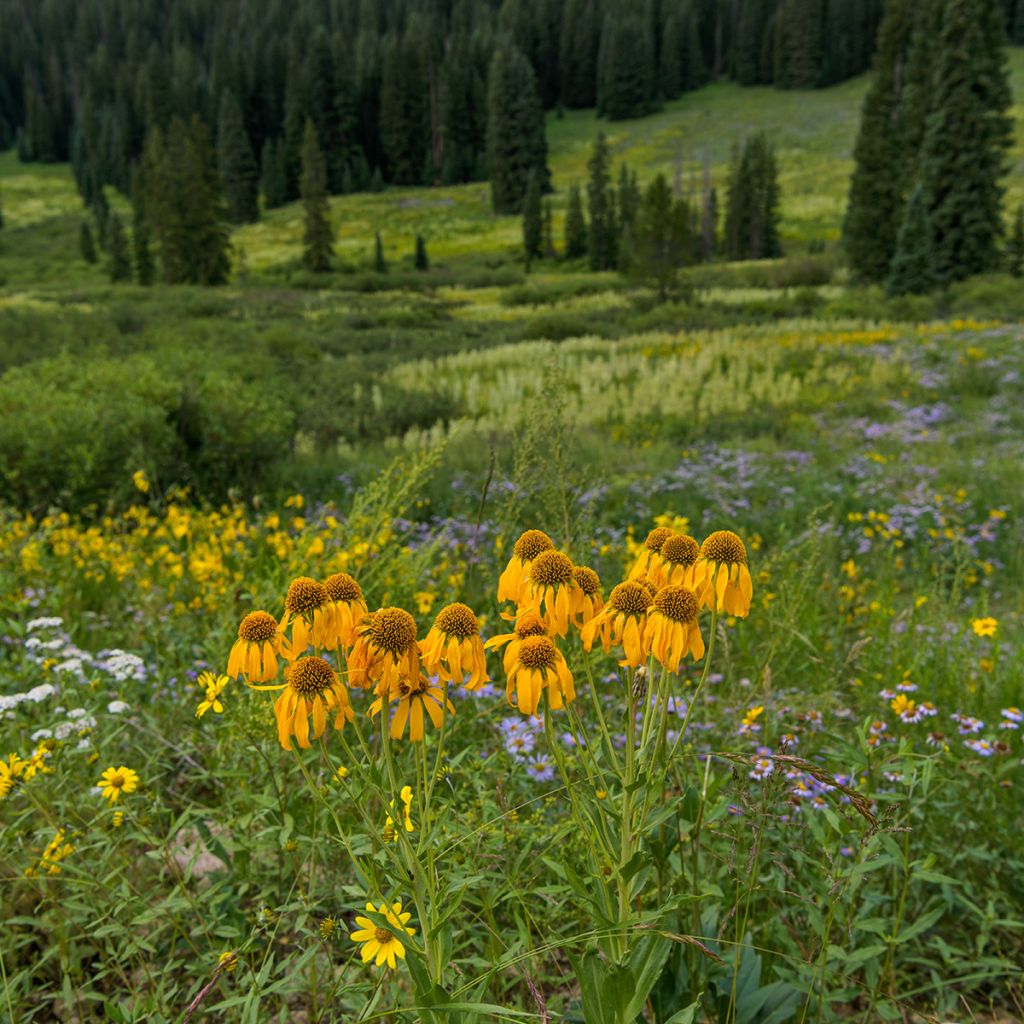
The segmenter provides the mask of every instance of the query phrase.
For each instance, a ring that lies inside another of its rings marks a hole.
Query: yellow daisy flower
[[[283,690],[273,705],[279,741],[284,749],[290,750],[292,734],[297,740],[300,748],[310,748],[309,716],[313,719],[313,739],[319,739],[325,731],[329,712],[336,711],[333,726],[336,730],[342,729],[346,721],[353,721],[354,715],[347,692],[336,672],[326,660],[318,656],[300,657],[287,667],[285,674],[286,683],[280,685],[252,687],[261,690]]]
[[[479,622],[473,611],[464,603],[452,603],[442,609],[427,636],[419,645],[423,665],[428,673],[437,675],[443,680],[464,683],[467,689],[473,690],[488,681],[485,651],[479,632]]]
[[[24,771],[25,761],[15,753],[11,753],[6,761],[0,759],[0,800],[4,799],[10,792],[14,785],[15,780],[21,777]]]
[[[411,913],[403,912],[401,902],[395,902],[389,907],[384,902],[378,907],[371,903],[366,903],[366,911],[381,916],[387,923],[388,927],[382,927],[369,918],[358,915],[355,920],[360,929],[350,933],[351,940],[362,946],[360,953],[363,964],[373,960],[377,967],[385,963],[393,970],[397,965],[396,958],[405,959],[404,937],[415,935],[415,930],[406,926],[411,917]]]
[[[596,637],[600,636],[607,650],[611,649],[606,627],[610,627],[611,641],[623,648],[625,659],[621,664],[636,667],[644,663],[645,657],[642,640],[646,623],[647,610],[653,601],[650,585],[644,582],[626,581],[613,588],[608,602],[601,611],[582,628],[580,636],[585,649],[589,652]]]
[[[527,530],[518,538],[513,548],[513,555],[499,579],[497,598],[499,602],[511,601],[518,604],[525,580],[534,559],[542,552],[553,549],[554,545],[549,536],[540,530]]]
[[[505,646],[503,661],[504,670],[507,675],[518,656],[519,647],[523,641],[529,637],[547,635],[547,628],[537,613],[531,610],[526,610],[517,618],[514,632],[492,636],[484,644],[485,649],[495,649]]]
[[[669,585],[659,591],[649,612],[643,635],[643,647],[646,654],[653,654],[662,666],[671,672],[677,672],[683,659],[690,653],[697,662],[704,656],[705,648],[698,624],[700,602],[695,592],[686,587]]]
[[[280,624],[282,633],[291,625],[291,645],[294,656],[301,654],[311,642],[316,649],[332,647],[335,635],[334,620],[334,607],[325,585],[311,578],[302,576],[293,580],[289,586],[285,600],[285,614]]]
[[[973,619],[971,623],[973,631],[978,637],[995,637],[998,627],[998,619],[991,617]]]
[[[208,671],[201,674],[196,682],[205,689],[205,698],[198,706],[195,713],[197,718],[201,718],[208,711],[212,709],[216,714],[222,713],[224,709],[219,697],[231,679],[226,675],[217,676]]]
[[[390,736],[395,739],[401,739],[408,723],[411,741],[422,741],[424,737],[424,711],[429,716],[435,728],[440,728],[443,722],[445,707],[454,716],[455,708],[450,699],[446,701],[442,689],[422,674],[415,683],[403,678],[389,694],[389,702],[399,702],[390,724]],[[384,697],[379,695],[370,707],[370,714],[375,717],[383,707]]]
[[[67,839],[66,829],[61,828],[57,830],[53,838],[44,851],[39,864],[39,868],[46,870],[49,875],[55,875],[61,872],[60,862],[74,852],[75,848]]]
[[[573,577],[580,592],[577,607],[572,619],[573,623],[577,628],[581,628],[602,610],[604,603],[600,578],[594,570],[585,566],[575,566],[573,570]]]
[[[583,594],[574,577],[572,560],[562,552],[548,550],[539,554],[531,564],[521,592],[520,607],[533,609],[542,619],[552,635],[563,637],[567,634],[570,622],[578,613]]]
[[[631,580],[649,578],[652,574],[656,574],[661,564],[661,549],[665,540],[674,534],[673,529],[666,527],[656,527],[649,532],[633,566],[629,573],[627,578]]]
[[[549,706],[553,709],[561,709],[565,703],[575,700],[574,680],[565,660],[552,639],[547,636],[530,636],[520,642],[515,662],[508,674],[506,691],[509,704],[517,707],[525,715],[537,714],[542,690],[547,688]],[[513,692],[517,699],[513,703]]]
[[[660,552],[660,564],[655,574],[651,575],[647,578],[658,587],[673,585],[692,587],[695,564],[700,556],[700,546],[694,538],[681,534],[673,534],[663,542]]]
[[[242,676],[249,682],[262,683],[276,678],[278,671],[277,655],[281,653],[282,635],[274,616],[264,611],[255,611],[245,616],[238,627],[238,637],[231,650],[226,674],[233,679]]]
[[[404,829],[408,833],[414,832],[414,827],[411,815],[411,808],[413,797],[413,792],[411,787],[407,785],[400,790],[399,799],[402,806],[401,811]],[[389,813],[385,821],[384,837],[387,842],[393,842],[397,837],[394,820]],[[395,802],[391,800],[390,807],[393,812],[395,808]]]
[[[349,649],[355,641],[358,627],[368,613],[368,609],[360,585],[351,575],[340,571],[325,580],[324,585],[332,606],[334,627],[334,636],[338,644]]]
[[[748,616],[752,595],[752,582],[747,562],[746,548],[739,536],[731,531],[718,531],[711,534],[702,544],[700,556],[694,568],[693,586],[705,607],[717,607],[718,611],[741,617]]]
[[[399,607],[385,607],[369,615],[359,629],[348,659],[349,684],[365,688],[376,682],[378,696],[388,693],[397,687],[402,677],[418,678],[420,674],[419,649],[416,636],[417,628],[415,620],[409,613]]]
[[[110,766],[103,773],[96,787],[101,789],[101,795],[112,804],[117,802],[122,793],[129,794],[135,791],[139,784],[139,775],[134,771],[123,765],[116,768]]]

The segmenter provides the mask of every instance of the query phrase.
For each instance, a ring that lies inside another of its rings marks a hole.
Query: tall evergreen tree
[[[281,138],[273,139],[268,138],[263,145],[261,160],[261,188],[266,208],[271,209],[285,205],[289,200],[288,195],[287,172],[284,142]]]
[[[811,89],[821,84],[823,58],[824,0],[783,0],[775,18],[775,58],[774,81],[777,87],[788,89]]]
[[[587,226],[584,214],[580,188],[575,182],[568,191],[567,210],[564,229],[565,251],[566,258],[577,259],[587,254]]]
[[[327,174],[324,159],[320,149],[315,127],[311,119],[306,122],[303,144],[300,189],[304,213],[304,238],[303,261],[306,268],[316,273],[324,272],[330,269],[330,261],[333,254],[332,231],[329,219],[329,208],[327,196]]]
[[[79,242],[80,252],[83,259],[90,264],[95,264],[98,259],[97,252],[91,227],[87,220],[83,220],[80,225]]]
[[[117,283],[131,279],[131,262],[128,243],[120,216],[112,214],[109,227],[109,249],[108,274],[111,282]]]
[[[696,243],[688,204],[682,198],[673,198],[672,191],[664,175],[660,173],[645,190],[634,221],[629,227],[627,246],[629,251],[628,270],[630,276],[654,288],[663,302],[676,287],[679,269],[696,261]]]
[[[1008,269],[1013,277],[1020,278],[1024,273],[1024,204],[1019,204],[1017,207],[1013,230],[1010,236],[1008,248]]]
[[[886,285],[889,295],[902,295],[908,293],[921,294],[931,291],[941,283],[934,269],[933,257],[934,231],[930,222],[923,189],[919,184],[911,193],[897,240],[897,246]]]
[[[741,8],[738,22],[734,54],[734,71],[737,81],[743,85],[767,84],[771,81],[773,69],[764,59],[766,37],[770,33],[777,0],[745,0]]]
[[[330,41],[326,28],[321,24],[314,30],[307,55],[307,73],[309,104],[307,112],[315,127],[318,143],[326,169],[328,191],[332,193],[342,192],[346,162],[345,145],[342,126],[341,92]]]
[[[156,267],[151,245],[151,230],[145,207],[145,191],[140,170],[137,166],[133,171],[132,180],[132,253],[135,279],[141,286],[149,286],[153,284],[156,274]]]
[[[531,171],[523,206],[522,228],[523,236],[523,245],[527,269],[529,269],[533,259],[543,258],[543,227],[541,193],[537,172]]]
[[[421,234],[417,234],[415,239],[414,262],[415,269],[419,271],[428,271],[430,264],[425,241]]]
[[[590,268],[595,271],[614,269],[616,265],[619,229],[616,221],[614,197],[611,184],[611,159],[606,137],[601,132],[595,141],[588,163],[589,178],[587,187],[589,228],[588,233],[588,248]]]
[[[741,150],[736,151],[731,169],[727,201],[725,236],[729,257],[737,260],[772,258],[782,255],[778,229],[780,194],[777,164],[773,148],[764,133],[757,133],[746,140]]]
[[[912,165],[916,154],[908,154],[905,150],[907,108],[904,93],[905,74],[913,24],[912,0],[889,0],[880,35],[872,84],[864,100],[859,131],[854,150],[855,169],[851,178],[848,205],[843,227],[844,244],[854,274],[862,280],[880,282],[887,278],[905,205],[905,165]]]
[[[491,183],[492,203],[495,211],[501,213],[517,213],[521,211],[531,172],[535,171],[542,194],[550,189],[550,173],[547,163],[547,146],[544,121],[533,72],[526,58],[515,47],[499,45],[492,60],[489,76],[487,138],[487,160]]]
[[[384,64],[380,103],[380,138],[385,160],[385,176],[391,183],[407,185],[423,183],[428,151],[426,100],[422,68],[417,49],[411,42],[394,40],[389,47]]]
[[[562,81],[561,99],[565,106],[571,109],[594,107],[596,100],[597,63],[600,34],[599,7],[597,0],[566,0],[563,15],[560,45],[560,66]]]
[[[656,64],[650,32],[642,17],[627,10],[612,10],[606,15],[600,42],[598,70],[598,112],[612,120],[641,117],[653,108],[655,93],[654,71]]]
[[[375,233],[374,256],[374,270],[378,273],[386,273],[388,269],[381,235],[379,231]]]
[[[932,271],[941,285],[995,268],[1000,260],[999,241],[1003,233],[1002,204],[1004,192],[1001,182],[1006,170],[1006,154],[1012,140],[1012,121],[1007,115],[1011,102],[1004,50],[1005,38],[1002,15],[997,0],[947,0],[933,78],[934,98],[920,154],[919,177],[928,226],[932,234]]]
[[[218,162],[229,218],[233,223],[248,223],[258,220],[259,175],[249,138],[246,132],[241,110],[233,93],[226,91],[221,98],[218,123]]]

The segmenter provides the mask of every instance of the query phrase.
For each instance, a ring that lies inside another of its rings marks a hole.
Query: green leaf
[[[673,944],[672,940],[655,932],[651,932],[640,939],[636,944],[630,956],[629,968],[634,984],[633,994],[626,1008],[626,1018],[631,1021],[641,1014],[651,991],[658,980]]]
[[[678,1011],[665,1021],[664,1024],[692,1024],[700,1007],[700,993],[697,999],[688,1006]]]

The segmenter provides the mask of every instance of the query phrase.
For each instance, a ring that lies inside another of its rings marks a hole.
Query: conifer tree
[[[271,209],[285,205],[288,201],[287,173],[283,140],[279,138],[275,139],[268,139],[263,144],[261,160],[261,188],[266,208]]]
[[[374,260],[374,270],[378,273],[386,273],[388,269],[387,263],[385,257],[382,239],[379,230],[375,235]]]
[[[411,42],[393,40],[386,53],[380,99],[380,139],[385,161],[385,176],[389,182],[406,185],[423,183],[428,153],[426,98],[421,63],[417,49]]]
[[[651,36],[641,16],[626,10],[611,9],[606,16],[601,37],[598,67],[598,113],[612,120],[639,117],[649,112],[653,107],[655,88],[653,72],[656,66]]]
[[[1019,204],[1016,211],[1013,230],[1010,236],[1008,248],[1008,269],[1012,276],[1019,278],[1024,274],[1024,204]]]
[[[135,279],[141,286],[152,286],[156,275],[156,267],[151,245],[151,228],[146,214],[144,187],[140,170],[137,166],[132,173],[132,253]]]
[[[587,254],[587,226],[584,214],[580,188],[575,182],[569,189],[564,233],[566,258],[577,259]]]
[[[594,107],[596,99],[597,60],[600,34],[599,12],[597,0],[567,0],[564,7],[560,45],[561,99],[565,106],[571,109]]]
[[[725,236],[729,257],[734,260],[773,258],[782,254],[778,231],[780,193],[777,165],[773,148],[764,133],[757,133],[746,140],[742,149],[735,152],[730,177],[727,201]]]
[[[627,226],[625,247],[628,254],[625,260],[630,276],[647,284],[656,290],[660,301],[664,301],[675,288],[680,268],[695,262],[696,240],[692,228],[691,214],[687,203],[680,198],[673,198],[672,191],[664,175],[660,173],[644,191],[640,205],[633,223]]]
[[[327,177],[326,168],[313,122],[310,118],[306,124],[303,143],[300,189],[304,213],[304,239],[303,262],[307,269],[315,273],[329,271],[333,248],[327,194]]]
[[[96,264],[98,257],[93,235],[89,222],[83,219],[80,226],[79,243],[82,257],[88,264]]]
[[[326,169],[327,191],[331,193],[341,193],[345,168],[345,143],[342,126],[341,91],[329,37],[326,28],[321,25],[316,28],[310,41],[307,57],[308,91],[309,100],[308,115],[313,122],[317,135],[317,139]]]
[[[537,172],[531,172],[523,205],[522,229],[523,237],[523,245],[527,269],[528,271],[534,258],[543,258],[543,226],[541,196]]]
[[[552,205],[550,200],[545,200],[543,205],[544,209],[543,220],[543,233],[544,237],[543,248],[543,254],[544,258],[555,260],[558,255],[554,240],[553,215]]]
[[[611,161],[606,137],[601,132],[595,141],[591,156],[588,161],[589,178],[587,187],[589,228],[588,233],[588,246],[590,269],[595,271],[614,269],[616,265],[618,236],[619,232],[616,222],[610,168]]]
[[[774,81],[777,88],[792,89],[809,89],[818,86],[821,81],[823,57],[824,0],[783,0],[775,18],[775,58]]]
[[[765,84],[771,81],[772,67],[766,67],[763,58],[766,36],[770,29],[771,19],[774,13],[774,0],[746,0],[741,9],[736,31],[734,58],[735,75],[738,82],[743,85]]]
[[[906,152],[906,126],[907,110],[904,85],[913,24],[912,0],[889,0],[880,33],[872,83],[863,104],[860,126],[854,152],[855,168],[851,178],[848,205],[843,227],[844,243],[853,273],[861,280],[879,282],[887,278],[905,205],[905,166],[912,166],[916,154]]]
[[[934,231],[930,222],[923,189],[919,184],[911,193],[897,240],[897,246],[886,285],[889,295],[923,294],[936,288],[941,282],[934,270],[933,259]]]
[[[128,244],[120,216],[112,213],[109,225],[109,251],[108,272],[110,280],[115,283],[131,279],[131,263]]]
[[[523,54],[510,45],[498,45],[491,63],[488,92],[487,160],[490,177],[493,209],[499,213],[517,213],[521,211],[531,171],[536,171],[540,191],[545,194],[550,188],[544,120],[533,71]]]
[[[417,234],[415,240],[414,263],[415,268],[419,271],[428,271],[430,264],[425,241],[421,235]]]
[[[241,110],[233,93],[225,91],[221,98],[218,125],[218,162],[229,218],[233,223],[247,223],[257,221],[259,213],[258,204],[259,175],[249,138],[246,132]]]
[[[919,179],[932,242],[931,270],[941,286],[995,268],[1000,261],[999,242],[1003,232],[1002,205],[1006,155],[1012,140],[1012,121],[1007,115],[1011,102],[1004,50],[1005,36],[998,0],[947,0],[933,78],[934,97],[919,159]]]

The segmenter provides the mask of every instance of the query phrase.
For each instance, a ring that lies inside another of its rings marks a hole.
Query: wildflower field
[[[715,1024],[1024,1020],[1024,291],[1006,275],[974,279],[935,297],[894,299],[849,285],[833,244],[811,250],[810,239],[836,237],[862,80],[804,96],[714,86],[613,132],[612,145],[647,177],[671,163],[677,129],[719,123],[716,165],[753,118],[782,125],[785,260],[691,268],[680,300],[659,305],[618,277],[551,262],[527,276],[516,258],[518,222],[483,212],[482,185],[335,199],[345,269],[323,283],[299,269],[295,206],[237,232],[233,284],[219,290],[105,285],[101,269],[59,254],[74,245],[81,213],[67,167],[23,169],[0,153],[6,225],[0,245],[0,1019],[22,1022],[539,1022]],[[581,170],[594,119],[581,111],[550,124],[557,207]],[[388,275],[368,272],[371,229],[382,223],[397,255]],[[409,270],[412,235],[431,225],[428,273]],[[1020,144],[1009,186],[1020,197]],[[1024,50],[1011,56],[1019,96]]]

